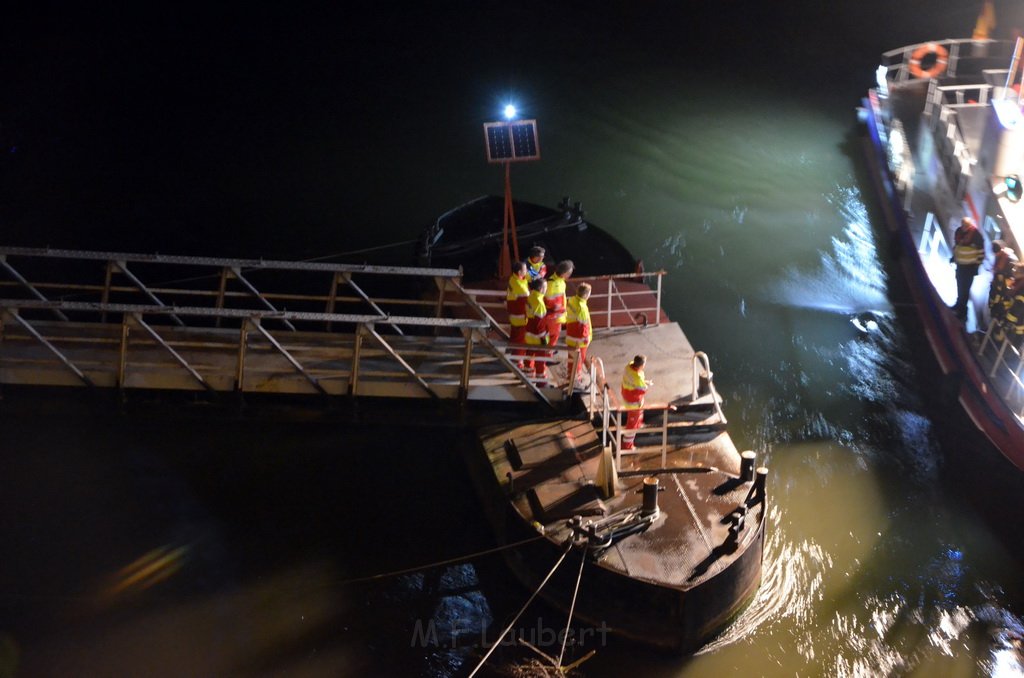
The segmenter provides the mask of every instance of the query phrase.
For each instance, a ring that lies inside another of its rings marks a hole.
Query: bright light
[[[504,109],[504,115],[507,120],[511,120],[515,118],[517,112],[516,107],[512,104],[507,104]]]

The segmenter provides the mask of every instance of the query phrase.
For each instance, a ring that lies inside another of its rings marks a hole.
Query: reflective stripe
[[[525,278],[520,278],[514,274],[509,279],[507,287],[506,304],[506,308],[509,314],[509,321],[511,326],[516,327],[521,327],[527,325],[526,310],[526,303],[529,293],[528,285],[529,281]]]
[[[983,248],[969,244],[959,244],[954,247],[954,261],[959,265],[969,265],[980,264],[984,259],[984,252]]]
[[[547,311],[543,297],[539,292],[534,290],[530,292],[526,305],[526,315],[527,319],[526,330],[526,343],[533,345],[546,345],[548,336],[547,326],[545,319]]]
[[[587,301],[575,295],[567,301],[566,308],[567,335],[566,340],[566,345],[573,348],[588,346],[591,341],[591,321]]]
[[[629,363],[624,370],[622,378],[622,382],[620,391],[624,402],[622,406],[626,409],[642,409],[644,396],[648,387],[642,369],[639,370],[633,367],[632,363]]]
[[[959,226],[954,233],[954,242],[953,255],[956,265],[973,265],[982,263],[984,259],[984,237],[976,227],[966,228]]]
[[[528,271],[528,275],[531,280],[534,280],[545,277],[547,272],[546,265],[543,261],[536,263],[527,260]]]
[[[557,322],[564,324],[566,320],[565,308],[566,304],[566,280],[555,273],[548,281],[547,289],[544,298],[548,309],[559,312],[556,316]]]

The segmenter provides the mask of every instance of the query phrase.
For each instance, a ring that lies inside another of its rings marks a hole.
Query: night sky
[[[309,256],[309,248],[369,244],[380,240],[374,225],[389,218],[378,208],[382,201],[405,203],[411,185],[442,161],[480,173],[479,123],[495,117],[497,91],[530,91],[532,75],[558,64],[571,64],[573,78],[628,78],[638,54],[656,50],[667,65],[778,77],[778,64],[802,62],[815,41],[778,52],[768,70],[762,53],[766,40],[799,33],[805,21],[837,22],[844,16],[783,2],[769,11],[758,3],[726,2],[700,12],[671,3],[606,3],[596,9],[586,2],[525,2],[394,4],[370,2],[318,5],[185,6],[177,3],[101,12],[64,9],[12,16],[1,29],[4,91],[0,112],[3,242],[21,245],[217,254]],[[407,207],[400,217],[426,220],[455,197],[439,196],[439,202]],[[600,53],[603,63],[617,63],[621,73],[591,72],[586,67]],[[466,137],[453,138],[447,128],[454,114],[465,117]],[[571,93],[572,78],[559,85]]]
[[[943,7],[920,0],[900,3],[898,11],[912,19],[900,30],[879,31],[879,1],[835,3],[729,1],[715,3],[494,1],[475,2],[204,5],[169,3],[113,10],[47,8],[11,13],[0,30],[0,61],[5,91],[0,100],[0,220],[5,244],[101,249],[294,257],[376,243],[399,227],[415,232],[440,211],[468,197],[455,187],[462,179],[430,182],[438,166],[470,177],[482,173],[479,123],[495,118],[504,93],[522,92],[540,101],[568,98],[579,79],[600,79],[615,89],[653,59],[669,69],[771,83],[787,93],[834,91],[847,107],[882,49],[946,33],[942,25],[971,26],[977,8],[967,2]],[[541,90],[539,75],[558,69],[567,74]]]

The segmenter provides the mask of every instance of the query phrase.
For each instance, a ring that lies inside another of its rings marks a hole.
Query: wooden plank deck
[[[138,327],[131,327],[122,364],[122,325],[109,323],[33,320],[32,326],[97,387],[135,389],[151,389],[288,394],[310,394],[347,395],[352,382],[355,346],[355,334],[335,332],[289,331],[267,322],[270,334],[303,370],[301,371],[257,331],[249,331],[245,344],[244,370],[239,384],[240,329],[150,325],[166,343],[202,380],[197,379],[170,351]],[[17,323],[8,320],[0,333],[0,383],[51,386],[82,386],[86,383],[51,351]],[[459,398],[466,341],[457,337],[383,335],[386,341],[439,398]],[[360,346],[357,396],[430,398],[432,394],[404,369],[396,359],[369,337],[364,337]],[[471,356],[470,378],[466,396],[467,400],[521,402],[535,401],[535,395],[491,352],[475,343]],[[552,387],[543,389],[550,401],[563,400],[563,391]]]

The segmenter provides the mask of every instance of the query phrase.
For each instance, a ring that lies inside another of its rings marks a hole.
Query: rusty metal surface
[[[588,357],[600,358],[603,363],[606,379],[611,388],[611,395],[617,399],[623,370],[636,354],[645,354],[648,360],[645,372],[648,379],[654,382],[648,391],[645,400],[646,406],[652,408],[667,405],[690,397],[693,392],[693,362],[694,350],[678,324],[672,322],[643,329],[633,328],[598,334],[588,350]]]
[[[506,491],[512,482],[511,502],[524,522],[540,522],[552,543],[561,543],[571,534],[566,519],[577,514],[603,516],[641,505],[640,488],[645,474],[659,478],[659,516],[645,531],[626,537],[603,552],[596,561],[599,567],[636,579],[679,590],[690,590],[727,569],[755,540],[764,517],[764,501],[751,505],[735,540],[729,541],[730,514],[743,504],[753,483],[739,481],[740,454],[726,432],[707,433],[669,450],[666,468],[661,468],[661,454],[635,455],[624,462],[616,496],[601,500],[595,488],[600,451],[597,434],[589,422],[576,420],[556,420],[483,430],[481,440],[496,479]],[[509,446],[519,451],[522,466],[509,459]]]

